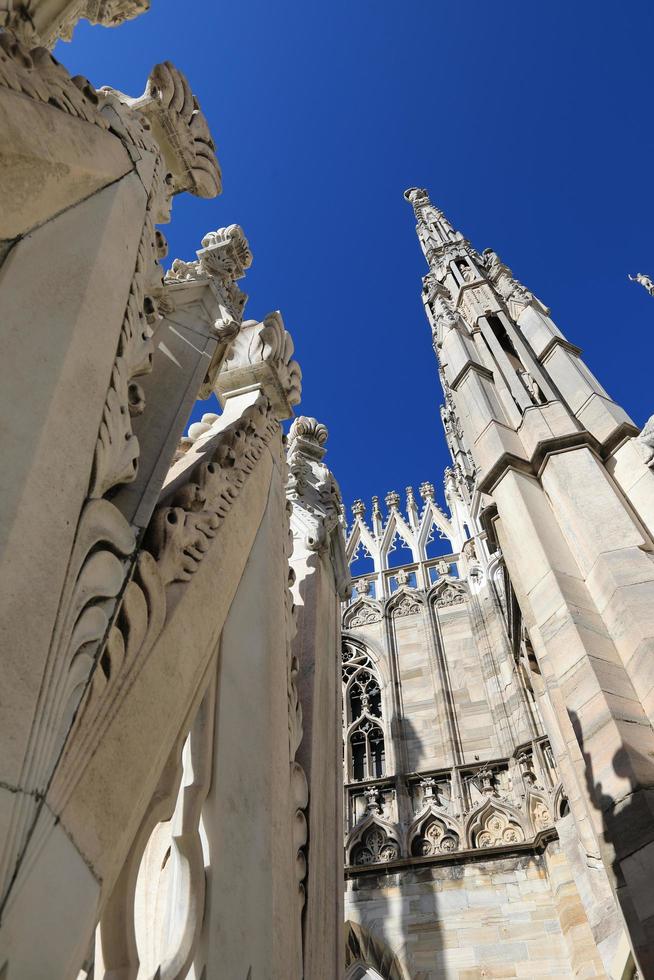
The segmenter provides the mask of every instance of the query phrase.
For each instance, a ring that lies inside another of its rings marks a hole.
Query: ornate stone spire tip
[[[428,192],[425,188],[411,187],[404,191],[404,198],[412,204],[418,199],[423,199],[428,200]]]

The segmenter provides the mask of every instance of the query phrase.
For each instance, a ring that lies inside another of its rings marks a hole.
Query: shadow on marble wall
[[[638,852],[650,849],[654,838],[654,821],[652,815],[652,788],[654,774],[651,760],[624,744],[613,756],[610,769],[603,777],[621,788],[619,799],[606,792],[601,770],[597,778],[594,762],[590,752],[586,751],[580,720],[575,711],[569,709],[568,714],[584,760],[587,791],[592,803],[601,815],[604,841],[599,844],[611,863],[617,895],[631,935],[639,954],[643,975],[654,976],[654,957],[651,935],[647,935],[651,925],[651,885],[645,864]]]
[[[380,881],[379,900],[376,905],[374,928],[395,953],[403,970],[402,980],[443,980],[448,976],[446,956],[441,920],[446,911],[438,907],[445,896],[439,891],[430,866],[399,872]],[[406,746],[411,745],[420,754],[423,741],[412,723],[406,716],[400,725]],[[406,792],[407,809],[410,805],[407,787],[407,776],[414,773],[398,773],[397,780],[398,799]],[[406,815],[411,823],[414,814],[409,811]],[[457,868],[451,867],[454,874]]]
[[[618,779],[629,781],[631,792],[625,792],[622,799],[617,805],[613,796],[606,792],[602,781],[596,779],[593,760],[589,752],[585,751],[585,745],[579,717],[574,710],[567,710],[584,760],[587,791],[596,809],[601,813],[604,832],[604,841],[609,845],[612,855],[612,867],[618,883],[622,882],[619,854],[628,852],[627,841],[633,839],[636,844],[643,839],[640,830],[641,817],[638,812],[639,806],[633,795],[639,788],[627,750],[624,746],[615,753],[612,759],[612,768]]]

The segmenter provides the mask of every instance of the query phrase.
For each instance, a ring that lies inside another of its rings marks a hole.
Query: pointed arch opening
[[[382,690],[379,676],[371,658],[365,649],[345,640],[343,644],[342,667],[346,782],[355,782],[380,778],[386,774],[386,737],[383,713]]]

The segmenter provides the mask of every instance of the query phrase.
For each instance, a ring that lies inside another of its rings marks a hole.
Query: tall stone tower
[[[361,502],[356,502],[347,555],[367,554],[374,568],[354,581],[358,596],[343,612],[346,785],[348,964],[351,977],[604,976],[654,976],[653,825],[654,712],[654,478],[651,449],[623,410],[612,401],[539,302],[490,249],[479,254],[430,201],[426,191],[414,188],[404,194],[414,208],[420,245],[429,265],[422,292],[445,398],[442,417],[453,464],[444,477],[449,515],[439,511],[431,484],[421,486],[422,509],[409,489],[404,514],[397,493],[386,496],[386,517],[375,499],[369,525]],[[450,540],[449,554],[430,558],[426,543],[437,534]],[[411,552],[412,562],[393,568],[393,549],[399,538]]]

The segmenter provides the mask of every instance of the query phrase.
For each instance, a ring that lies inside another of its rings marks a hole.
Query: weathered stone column
[[[309,787],[309,839],[303,938],[303,980],[338,980],[343,974],[343,802],[343,739],[342,734],[340,609],[342,600],[349,596],[349,576],[341,517],[342,504],[337,483],[323,461],[328,429],[313,418],[299,417],[289,432],[287,496],[291,504],[291,525],[293,536],[291,563],[295,576],[293,592],[297,610],[297,634],[292,648],[298,670],[297,687],[302,705],[304,736],[296,756],[306,773]]]
[[[307,803],[307,781],[295,753],[302,736],[302,712],[296,684],[297,671],[292,651],[295,619],[291,596],[290,535],[285,488],[287,474],[280,426],[268,448],[271,468],[267,498],[244,572],[223,627],[219,648],[213,781],[203,813],[209,860],[206,915],[195,961],[197,976],[205,966],[208,976],[276,976],[300,979],[302,975],[301,921],[304,898],[306,824],[303,811]],[[260,322],[246,321],[215,384],[227,415],[239,410],[235,407],[263,396],[271,401],[276,419],[288,418],[299,399],[300,371],[292,356],[294,346],[278,312]],[[214,587],[221,589],[221,578],[217,575]]]

